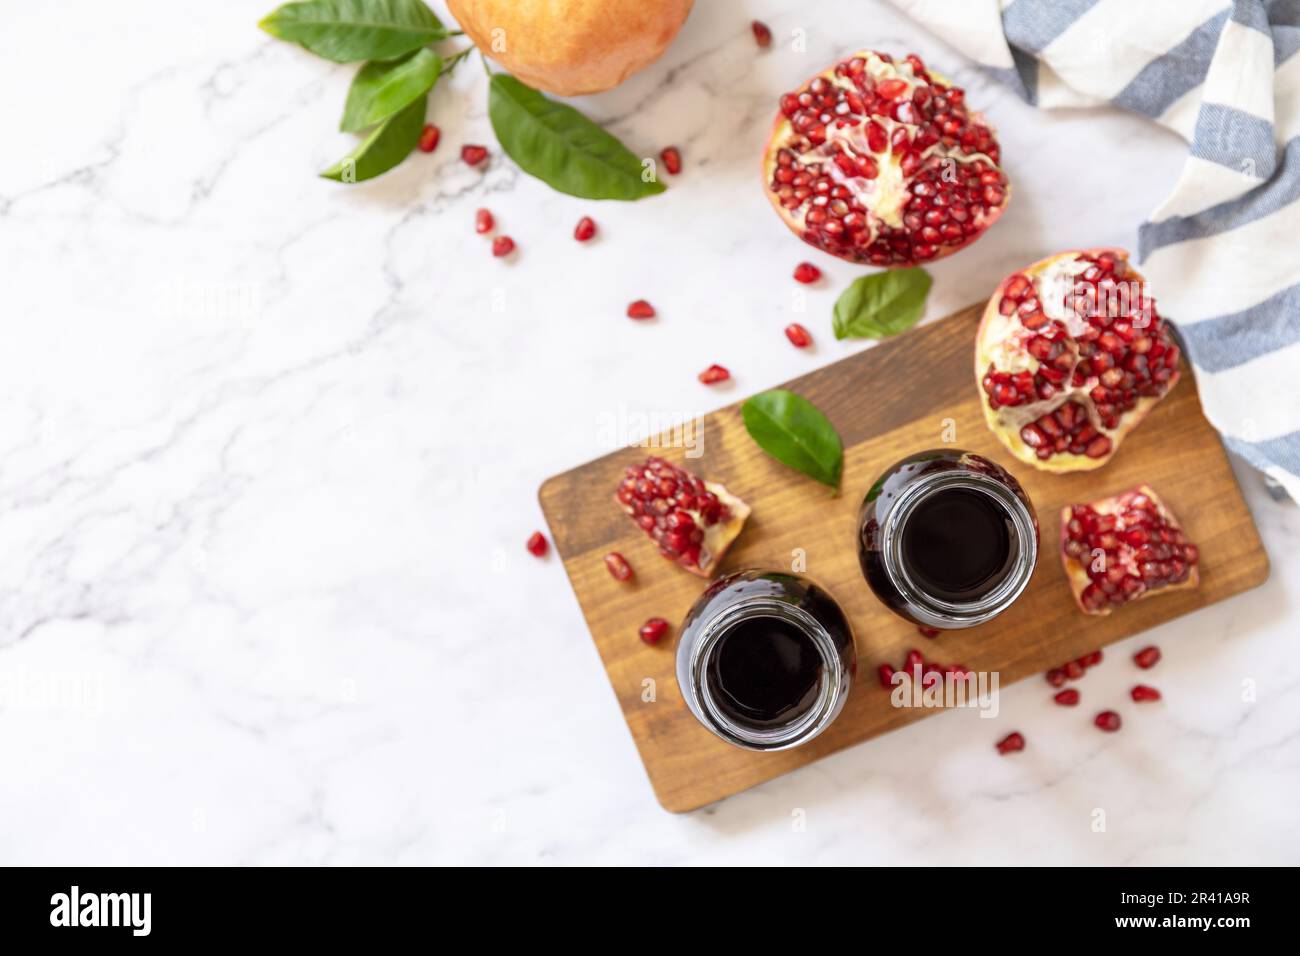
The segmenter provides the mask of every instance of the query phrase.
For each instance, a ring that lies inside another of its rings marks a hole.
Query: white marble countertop
[[[641,154],[678,143],[686,169],[665,196],[637,204],[590,204],[554,193],[502,159],[486,119],[483,70],[468,64],[434,100],[444,143],[373,183],[347,189],[315,176],[348,148],[335,129],[352,69],[332,66],[255,29],[272,0],[185,6],[150,0],[122,8],[83,1],[7,10],[0,42],[5,148],[0,151],[0,256],[6,341],[0,355],[0,861],[8,863],[1140,863],[1300,862],[1300,663],[1298,659],[1300,510],[1271,501],[1253,472],[1238,471],[1274,566],[1266,586],[1115,647],[1083,686],[1118,701],[1134,676],[1124,658],[1141,642],[1158,642],[1166,657],[1152,677],[1167,699],[1110,737],[1027,681],[1004,692],[998,730],[1022,729],[1031,748],[1013,760],[996,758],[990,723],[963,712],[937,716],[692,815],[672,816],[657,806],[558,560],[535,561],[522,543],[542,523],[535,492],[543,478],[609,450],[602,422],[631,410],[706,411],[867,346],[833,341],[828,320],[835,294],[858,270],[805,249],[776,221],[758,187],[757,161],[778,94],[855,45],[919,53],[961,81],[997,124],[1016,195],[1004,220],[973,248],[934,266],[929,319],[987,295],[991,281],[1057,247],[1132,242],[1137,224],[1179,172],[1183,145],[1150,124],[1109,112],[1035,113],[883,3],[703,0],[666,58],[616,91],[582,102]],[[802,317],[819,343],[807,353],[786,345],[794,264],[810,257],[828,273]],[[471,220],[485,204],[520,245],[515,262],[494,261]],[[747,23],[756,15],[783,37],[804,28],[809,50],[756,52]],[[734,371],[734,387],[708,391],[694,375],[715,360]],[[621,311],[642,295],[661,310],[658,323],[630,324]],[[494,147],[486,173],[458,161],[465,140]],[[581,248],[568,235],[585,212],[600,221],[600,241]]]

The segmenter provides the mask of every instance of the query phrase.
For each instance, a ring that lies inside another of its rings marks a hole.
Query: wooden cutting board
[[[1013,459],[986,427],[971,361],[982,303],[801,377],[784,386],[813,401],[837,427],[846,449],[840,496],[765,455],[747,435],[736,404],[705,417],[700,457],[686,459],[681,449],[626,448],[547,480],[539,491],[542,508],[656,795],[666,809],[677,812],[696,809],[936,711],[923,708],[893,708],[874,673],[882,661],[898,667],[909,647],[919,647],[928,659],[999,673],[1003,686],[1263,583],[1269,562],[1217,435],[1203,415],[1192,376],[1185,369],[1180,381],[1101,470],[1062,476],[1045,474]],[[729,488],[755,510],[722,569],[757,567],[790,570],[795,549],[804,550],[808,575],[829,589],[854,626],[859,672],[844,711],[826,732],[807,745],[774,754],[732,748],[705,730],[686,709],[675,680],[673,640],[651,648],[638,639],[638,627],[651,615],[680,622],[706,582],[666,561],[611,498],[624,469],[655,452]],[[1019,479],[1035,504],[1043,532],[1038,567],[1029,588],[1012,608],[988,624],[928,640],[878,602],[862,578],[856,557],[855,520],[864,493],[880,473],[906,454],[946,443],[1003,463]],[[1103,618],[1084,616],[1073,602],[1058,557],[1060,507],[1120,492],[1142,482],[1152,485],[1201,549],[1200,588],[1146,599]],[[635,583],[620,583],[609,576],[601,557],[612,549],[621,552],[636,569]]]

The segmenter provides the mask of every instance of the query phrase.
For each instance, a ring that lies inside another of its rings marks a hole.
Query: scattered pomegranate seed
[[[1018,732],[1014,732],[1009,734],[1001,740],[997,742],[996,747],[999,753],[1003,755],[1024,750],[1025,744],[1024,737]]]
[[[596,235],[597,228],[593,219],[584,216],[578,222],[575,228],[574,237],[578,242],[586,242]]]
[[[1063,706],[1074,706],[1078,704],[1080,699],[1080,692],[1076,689],[1070,688],[1058,692],[1053,698],[1056,703]]]
[[[896,672],[892,666],[887,663],[880,664],[878,671],[880,682],[882,687],[888,690],[892,690],[893,686],[893,678]]]
[[[1054,668],[1045,673],[1046,678],[1049,684],[1054,687],[1062,687],[1068,678],[1063,668]]]
[[[482,208],[476,211],[475,222],[475,228],[477,233],[482,234],[488,233],[493,229],[495,222],[493,215],[487,208]]]
[[[1131,698],[1136,702],[1142,702],[1157,701],[1162,699],[1161,693],[1156,689],[1147,685],[1140,684],[1134,686],[1131,690]]]
[[[787,338],[796,348],[805,348],[812,344],[812,337],[808,330],[800,324],[793,323],[785,327],[784,331]]]
[[[760,21],[754,20],[751,25],[752,31],[757,45],[761,48],[766,48],[770,47],[772,40],[772,34],[770,28],[765,24]]]
[[[495,238],[492,245],[492,254],[496,257],[503,257],[508,255],[515,250],[515,244],[512,238],[503,235]]]
[[[717,364],[713,364],[699,374],[698,378],[701,383],[708,385],[716,384],[730,379],[730,373],[728,369]]]
[[[810,263],[804,262],[797,265],[794,271],[793,276],[795,280],[803,284],[810,284],[815,282],[821,278],[822,273],[816,266]]]
[[[436,148],[440,139],[440,129],[436,126],[432,124],[426,124],[420,136],[418,144],[418,148],[425,153],[432,153]]]
[[[1085,668],[1095,666],[1101,663],[1103,659],[1103,654],[1101,650],[1097,650],[1079,659],[1080,662]]]
[[[476,166],[488,157],[488,149],[480,145],[467,144],[462,146],[461,157],[464,162],[472,166]]]
[[[1148,646],[1135,654],[1133,658],[1138,667],[1145,669],[1149,669],[1155,665],[1161,658],[1161,652],[1156,646]]]
[[[633,571],[630,565],[619,552],[611,552],[604,556],[604,562],[609,572],[616,580],[623,581],[630,580],[633,576]]]
[[[1122,722],[1120,717],[1115,711],[1103,711],[1094,718],[1095,725],[1102,730],[1108,732],[1114,732],[1120,729]]]
[[[661,153],[661,158],[669,174],[676,175],[680,173],[682,164],[680,151],[677,147],[671,146],[664,149]]]
[[[535,531],[528,539],[526,544],[527,550],[535,556],[540,557],[544,556],[547,552],[548,548],[548,544],[547,540],[540,531]]]
[[[1071,680],[1076,680],[1080,678],[1084,675],[1084,667],[1077,660],[1068,662],[1063,668],[1067,678]]]
[[[922,625],[918,625],[917,630],[924,636],[932,639],[937,637],[940,633],[939,629]]]
[[[650,645],[655,645],[662,639],[667,632],[669,625],[667,621],[660,617],[651,617],[639,628],[639,635],[644,642]]]
[[[627,316],[632,319],[641,320],[649,319],[655,317],[657,313],[653,306],[647,301],[642,299],[632,302],[627,308]]]
[[[919,668],[923,667],[924,663],[923,656],[919,650],[915,649],[910,649],[907,653],[904,666],[904,670],[910,673],[914,673]]]

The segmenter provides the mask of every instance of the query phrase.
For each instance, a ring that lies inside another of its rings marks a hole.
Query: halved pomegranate
[[[1198,583],[1199,548],[1188,540],[1175,517],[1149,486],[1143,485],[1122,494],[1088,504],[1077,504],[1061,510],[1062,562],[1073,593],[1081,609],[1088,614],[1108,614],[1115,607],[1156,594],[1195,587]]]
[[[1018,459],[1046,471],[1061,472],[1095,469],[1105,464],[1126,436],[1178,381],[1179,350],[1147,289],[1144,278],[1127,263],[1127,252],[1116,248],[1058,253],[1006,278],[988,303],[976,338],[975,371],[984,395],[984,413],[990,428]]]
[[[651,456],[642,466],[628,467],[616,493],[616,499],[642,530],[654,540],[665,557],[706,578],[714,573],[727,549],[739,534],[751,510],[744,502],[729,493],[721,484],[703,480],[659,457]]]
[[[817,75],[798,90],[784,94],[764,156],[763,176],[768,198],[789,228],[811,245],[849,261],[889,267],[907,266],[941,258],[971,243],[999,218],[1010,196],[1009,182],[999,167],[1000,149],[992,129],[979,113],[968,110],[963,90],[927,68],[915,54],[897,62],[888,54],[862,50]]]

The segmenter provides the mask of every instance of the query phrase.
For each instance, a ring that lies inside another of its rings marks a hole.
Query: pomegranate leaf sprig
[[[373,178],[397,166],[420,145],[429,99],[440,77],[450,74],[476,48],[472,45],[444,57],[429,45],[464,35],[462,31],[448,29],[422,0],[302,0],[283,4],[260,22],[261,28],[277,38],[296,43],[315,54],[338,63],[364,62],[350,86],[340,125],[342,131],[362,134],[363,138],[348,155],[320,175],[339,182],[354,183]],[[562,192],[582,198],[633,200],[663,192],[652,160],[640,160],[618,140],[573,107],[553,101],[509,75],[490,72],[490,119],[503,148],[523,170]]]
[[[834,308],[833,327],[836,338],[885,338],[909,329],[922,317],[932,279],[922,267],[892,269],[860,277],[841,294]]]

